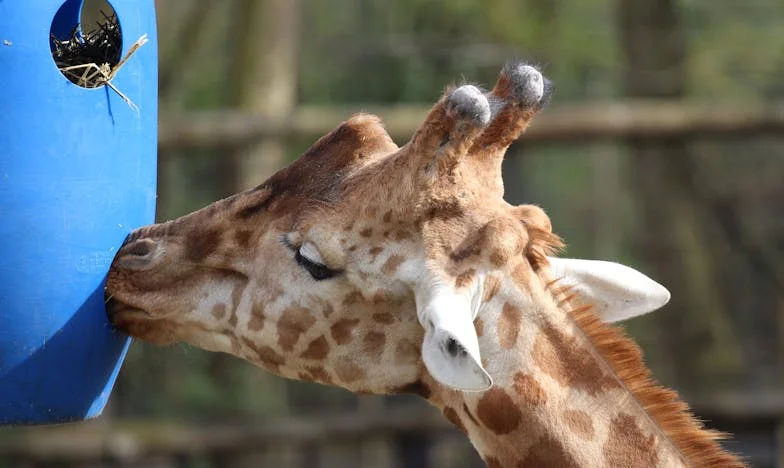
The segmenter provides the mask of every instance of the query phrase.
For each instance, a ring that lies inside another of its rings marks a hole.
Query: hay
[[[69,38],[62,40],[52,35],[51,40],[53,58],[59,70],[73,83],[86,88],[96,88],[106,85],[114,91],[133,109],[138,111],[137,106],[114,85],[111,81],[119,70],[136,51],[148,41],[146,34],[139,38],[129,49],[128,53],[121,59],[122,43],[122,37],[120,27],[116,15],[109,16],[102,12],[105,21],[96,23],[98,27],[86,33],[80,30],[79,24],[75,27]]]

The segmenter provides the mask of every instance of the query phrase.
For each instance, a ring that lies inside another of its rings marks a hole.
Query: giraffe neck
[[[591,326],[602,327],[593,333],[584,326],[596,317],[589,311],[569,311],[559,305],[538,277],[527,280],[528,287],[520,288],[521,281],[501,280],[489,288],[497,291],[480,312],[476,327],[486,368],[495,381],[493,388],[483,393],[442,392],[431,399],[455,425],[466,433],[489,467],[525,466],[592,467],[612,466],[653,467],[701,466],[710,462],[720,461],[722,466],[742,466],[735,457],[722,451],[715,441],[717,435],[701,429],[672,392],[654,386],[647,380],[647,371],[639,360],[638,349],[617,331],[595,321]],[[656,404],[665,408],[655,415],[646,410],[646,404]],[[608,347],[617,346],[617,363],[607,356]],[[619,369],[618,364],[634,362],[640,369]],[[686,434],[673,436],[672,427]],[[485,279],[487,295],[487,284],[497,280]]]

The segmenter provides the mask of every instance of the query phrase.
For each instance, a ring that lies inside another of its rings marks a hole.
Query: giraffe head
[[[314,144],[301,158],[256,188],[227,198],[176,220],[139,229],[130,235],[116,257],[107,279],[108,311],[113,324],[138,338],[160,344],[184,341],[205,349],[232,353],[282,376],[342,386],[351,390],[378,393],[418,391],[426,396],[431,390],[421,388],[424,377],[453,390],[478,391],[489,389],[493,380],[484,367],[473,320],[499,288],[493,272],[523,278],[549,267],[608,320],[619,320],[656,309],[669,299],[666,290],[636,271],[614,264],[546,258],[561,244],[551,232],[549,219],[537,206],[512,206],[504,202],[501,163],[506,149],[521,133],[547,100],[551,85],[534,67],[516,62],[505,66],[494,89],[488,93],[470,84],[447,90],[408,144],[398,149],[375,116],[357,115]]]

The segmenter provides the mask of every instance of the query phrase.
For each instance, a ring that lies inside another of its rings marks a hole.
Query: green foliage
[[[500,63],[509,58],[522,57],[543,65],[558,84],[560,96],[569,99],[612,95],[616,90],[618,61],[610,12],[611,3],[605,0],[566,0],[555,2],[545,0],[439,1],[407,0],[400,2],[354,2],[360,7],[349,11],[328,7],[322,2],[308,1],[304,20],[308,33],[302,45],[303,65],[319,72],[310,74],[304,69],[301,78],[301,97],[304,102],[390,102],[431,100],[440,93],[444,85],[462,77],[488,86],[494,82]],[[340,49],[340,54],[329,53]]]
[[[754,0],[739,2],[729,2],[722,8],[717,8],[714,3],[691,0],[683,2],[683,16],[688,37],[690,65],[690,91],[694,96],[703,98],[763,100],[784,94],[784,34],[781,27],[784,22],[784,8],[781,3],[771,0]]]

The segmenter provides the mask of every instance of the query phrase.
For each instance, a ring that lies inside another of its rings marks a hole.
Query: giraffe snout
[[[125,241],[118,252],[113,266],[128,270],[145,270],[152,266],[154,260],[158,257],[162,250],[160,242],[149,238],[138,238],[133,232]]]

